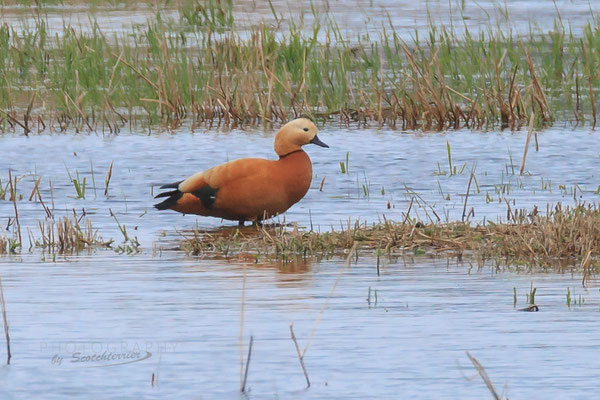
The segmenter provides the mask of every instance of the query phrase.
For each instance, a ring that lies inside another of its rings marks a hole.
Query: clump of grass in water
[[[120,231],[123,236],[123,243],[114,250],[118,253],[136,254],[141,252],[140,245],[137,236],[133,237],[129,236],[126,226],[120,223],[115,215],[111,209],[109,209],[110,214],[114,219],[117,224]]]
[[[20,34],[8,25],[0,26],[0,63],[6,83],[0,89],[0,129],[29,131],[37,124],[38,130],[63,131],[69,129],[117,132],[126,125],[162,126],[167,129],[179,127],[187,118],[193,125],[234,126],[284,121],[302,115],[324,120],[336,118],[342,123],[364,125],[370,122],[405,129],[441,130],[463,127],[479,129],[497,126],[520,129],[535,110],[535,127],[549,126],[558,117],[581,124],[596,118],[594,90],[600,87],[600,77],[595,73],[596,51],[600,46],[600,28],[596,19],[584,24],[582,39],[573,37],[572,31],[557,22],[552,32],[531,31],[527,38],[491,25],[477,36],[430,23],[428,39],[405,43],[393,26],[374,27],[376,35],[359,35],[355,38],[344,35],[332,16],[313,6],[314,26],[305,26],[304,18],[289,18],[290,23],[272,26],[263,22],[236,33],[231,1],[178,2],[184,25],[170,21],[159,11],[149,24],[111,38],[106,36],[93,20],[89,32],[81,33],[69,26],[53,38],[49,38],[44,20],[36,18],[36,25]],[[45,88],[32,94],[24,87]],[[190,48],[190,36],[198,44]]]
[[[535,295],[537,290],[538,289],[533,287],[533,282],[531,282],[531,286],[530,291],[526,296],[527,298],[526,300],[527,304],[531,305],[535,305]]]
[[[80,178],[78,170],[75,171],[75,178],[73,178],[73,177],[68,169],[65,164],[65,166],[69,179],[75,190],[77,200],[78,199],[85,199],[86,185],[86,177]]]
[[[574,289],[572,293],[569,286],[568,288],[567,286],[566,300],[566,304],[568,308],[571,308],[571,306],[583,306],[585,303],[585,298],[580,294],[576,297],[575,291]]]
[[[49,251],[52,253],[75,253],[86,249],[90,249],[98,247],[111,247],[112,241],[104,241],[97,231],[93,227],[90,219],[86,219],[82,227],[81,219],[76,216],[70,217],[65,217],[56,221],[50,218],[38,222],[41,238],[40,240],[36,241],[35,246]]]
[[[190,254],[212,257],[227,256],[250,252],[260,258],[276,259],[286,262],[296,258],[317,257],[329,257],[342,254],[356,244],[358,249],[381,250],[382,254],[438,254],[459,256],[470,255],[482,263],[492,258],[505,265],[526,265],[544,268],[549,266],[562,267],[567,264],[583,271],[581,260],[587,256],[586,274],[599,273],[600,266],[600,210],[594,205],[581,205],[570,209],[559,204],[552,208],[548,207],[545,216],[536,211],[511,210],[506,223],[488,223],[484,225],[472,225],[468,222],[438,223],[425,224],[415,221],[394,222],[390,221],[370,225],[358,222],[348,225],[341,230],[322,233],[300,230],[297,226],[292,229],[263,227],[212,232],[193,231],[191,235],[186,233],[179,246]]]
[[[0,234],[0,254],[5,254],[8,252],[9,244],[9,240],[4,235]]]
[[[349,152],[346,153],[345,161],[340,161],[340,170],[342,174],[349,174]]]
[[[458,170],[456,165],[454,165],[452,159],[451,146],[449,141],[448,140],[446,146],[447,152],[449,171],[449,175],[453,175],[462,174],[464,171],[467,165],[466,161],[459,170]],[[445,175],[445,171],[441,171],[439,161],[438,164],[438,171],[434,172],[434,174],[441,175]]]

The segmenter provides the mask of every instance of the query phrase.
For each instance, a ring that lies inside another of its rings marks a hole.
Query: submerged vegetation
[[[322,233],[297,229],[273,228],[264,227],[228,230],[217,232],[199,232],[185,233],[181,248],[191,254],[211,257],[218,256],[249,256],[257,261],[265,258],[286,261],[304,257],[325,257],[338,255],[355,248],[359,251],[374,251],[378,258],[382,255],[424,255],[428,254],[474,258],[481,266],[487,261],[495,261],[497,265],[515,265],[547,268],[572,266],[586,276],[597,273],[600,269],[600,209],[591,205],[582,205],[572,208],[558,204],[543,215],[536,209],[529,211],[521,210],[509,211],[507,222],[476,225],[461,222],[424,224],[409,218],[402,222],[387,221],[372,225],[356,222],[340,229]]]
[[[134,126],[174,129],[187,122],[194,126],[231,126],[274,123],[304,115],[319,121],[336,120],[341,123],[375,124],[406,129],[438,130],[463,127],[478,129],[494,126],[518,129],[533,119],[537,127],[549,126],[556,119],[596,125],[595,101],[600,83],[600,25],[593,15],[579,27],[583,34],[575,36],[572,27],[564,25],[558,14],[553,31],[542,32],[532,28],[525,37],[501,25],[491,25],[477,34],[452,26],[439,26],[430,20],[429,34],[424,38],[415,33],[413,42],[405,42],[391,21],[353,38],[343,33],[332,15],[313,6],[311,16],[284,17],[271,5],[275,24],[259,20],[247,25],[236,24],[232,1],[186,0],[176,3],[178,18],[171,18],[158,8],[145,26],[132,26],[128,32],[106,35],[92,18],[88,30],[65,25],[57,35],[50,35],[43,7],[36,6],[35,23],[20,27],[0,25],[0,131],[30,132],[80,130],[115,132]]]

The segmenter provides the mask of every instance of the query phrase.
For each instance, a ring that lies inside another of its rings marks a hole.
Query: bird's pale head
[[[275,139],[274,147],[276,154],[282,157],[295,151],[300,150],[303,145],[310,144],[315,144],[324,147],[329,147],[318,138],[317,133],[317,128],[313,122],[305,118],[300,118],[291,121],[284,125],[277,133]]]

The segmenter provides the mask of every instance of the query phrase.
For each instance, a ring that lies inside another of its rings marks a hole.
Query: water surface
[[[7,135],[0,136],[2,182],[6,182],[8,168],[21,179],[17,187],[24,197],[18,204],[24,236],[40,237],[36,222],[46,215],[39,201],[26,201],[37,177],[41,176],[40,193],[56,216],[86,213],[103,237],[122,241],[113,213],[141,243],[141,253],[130,257],[107,250],[53,257],[38,250],[28,251],[28,238],[21,255],[0,256],[0,263],[12,340],[13,361],[0,372],[2,398],[30,398],[61,399],[75,394],[103,398],[239,398],[241,309],[243,304],[243,354],[252,335],[255,341],[248,375],[249,398],[485,398],[490,396],[465,355],[468,350],[483,364],[498,390],[511,398],[584,398],[599,390],[599,346],[595,336],[600,299],[597,282],[583,290],[579,275],[502,272],[441,259],[407,258],[384,260],[380,278],[376,273],[376,261],[366,252],[346,271],[343,259],[260,265],[233,259],[211,260],[169,250],[181,230],[197,228],[209,230],[232,223],[153,210],[152,183],[171,182],[223,161],[250,156],[272,157],[273,133],[237,130],[225,133],[182,130],[174,133],[106,135],[97,134]],[[309,194],[280,219],[324,231],[355,221],[403,220],[412,201],[410,216],[424,221],[461,219],[470,172],[473,168],[480,191],[472,184],[466,210],[473,209],[472,222],[505,218],[508,203],[513,208],[559,203],[597,202],[599,150],[596,131],[557,127],[538,134],[539,152],[532,143],[523,177],[518,172],[525,139],[524,132],[472,132],[424,133],[339,128],[330,124],[319,135],[331,148],[308,147],[315,175]],[[74,355],[133,350],[150,354],[149,358],[131,364],[90,368],[84,363],[72,363]],[[304,358],[313,387],[304,391],[305,383],[289,333],[290,322],[303,349],[322,308],[324,313]],[[66,170],[87,180],[86,199],[77,199]],[[519,312],[532,285],[537,288],[538,313]],[[0,200],[0,224],[5,228],[13,214],[12,202]],[[111,162],[115,162],[108,196],[104,196],[104,176]],[[447,143],[458,173],[449,175]],[[566,306],[567,289],[581,305]],[[342,174],[339,165],[348,155],[348,174]],[[151,374],[158,373],[158,386],[151,387]],[[513,304],[513,290],[517,291],[517,306]]]
[[[464,130],[441,133],[427,133],[338,128],[331,124],[318,134],[331,148],[305,147],[313,162],[314,177],[308,195],[279,219],[320,230],[329,230],[356,220],[376,222],[384,218],[403,221],[410,206],[410,216],[425,222],[462,220],[470,174],[474,171],[466,209],[470,220],[477,222],[506,218],[508,207],[532,209],[536,205],[545,213],[547,203],[568,205],[598,201],[600,149],[596,132],[585,129],[554,128],[538,133],[539,152],[532,139],[523,175],[519,175],[526,136],[523,132],[475,132]],[[106,135],[97,134],[21,136],[5,135],[0,138],[4,156],[0,161],[0,177],[6,182],[9,167],[15,176],[23,177],[17,187],[27,200],[38,177],[42,177],[40,189],[43,199],[58,216],[85,212],[106,239],[121,236],[110,209],[147,248],[164,232],[171,234],[177,229],[212,228],[233,223],[214,218],[184,216],[170,211],[158,212],[152,208],[155,185],[178,181],[196,172],[226,161],[246,157],[276,158],[272,149],[273,133],[234,130],[226,133],[195,131],[184,128],[175,133]],[[23,201],[19,205],[21,224],[37,229],[37,221],[46,215],[38,201]],[[14,214],[11,202],[0,200],[0,222],[4,227]],[[69,175],[75,177],[78,172],[80,181],[86,178],[86,199],[78,199]],[[104,197],[104,178],[112,161],[113,169],[108,195]],[[450,146],[452,168],[457,174],[449,174],[448,145]],[[341,173],[340,163],[348,159],[348,173]]]
[[[564,275],[532,276],[473,269],[447,260],[403,259],[387,261],[377,278],[373,259],[361,258],[346,271],[341,260],[302,265],[246,267],[236,262],[198,261],[174,252],[158,257],[105,255],[70,257],[52,264],[41,263],[33,255],[1,262],[12,336],[13,364],[0,372],[2,398],[60,399],[73,394],[103,398],[240,398],[239,341],[242,297],[246,297],[242,338],[246,347],[251,334],[255,341],[247,380],[251,398],[460,398],[477,399],[490,397],[465,355],[468,350],[481,361],[499,391],[511,398],[585,398],[599,389],[599,350],[595,330],[600,305],[598,289],[579,290],[579,279]],[[148,360],[126,365],[90,369],[68,363],[73,353],[136,346],[153,354]],[[340,279],[304,358],[313,387],[304,391],[304,380],[289,333],[292,322],[302,349],[332,287]],[[532,280],[537,290],[538,313],[520,312],[513,307],[513,288],[517,288],[518,307],[523,305]],[[568,308],[565,304],[566,287],[584,296],[585,305]],[[159,386],[151,387],[151,374],[158,372]],[[57,355],[65,358],[61,365],[51,362]],[[366,300],[371,287],[370,303]]]
[[[274,0],[272,3],[285,29],[292,23],[298,26],[302,12],[310,34],[314,18],[310,8],[314,7],[318,15],[322,16],[328,13],[334,20],[348,40],[355,41],[358,34],[376,34],[391,23],[401,38],[410,43],[417,33],[422,38],[426,37],[429,30],[428,18],[435,24],[450,26],[458,31],[468,30],[472,34],[487,30],[488,26],[497,24],[505,30],[511,29],[521,35],[528,35],[532,27],[544,32],[554,29],[554,22],[560,17],[565,26],[570,26],[575,37],[582,35],[583,24],[600,11],[596,4],[587,0],[558,0],[554,2],[538,0],[529,1],[515,0],[500,1],[490,0],[455,2],[442,1],[378,0],[367,2],[355,0],[332,1],[317,1],[303,0],[291,2],[287,0]],[[125,6],[121,4],[90,7],[84,3],[76,6],[47,6],[41,14],[46,23],[49,36],[63,35],[63,26],[71,26],[83,32],[91,31],[90,14],[102,32],[110,38],[114,34],[127,36],[133,27],[143,27],[156,18],[157,9],[148,7],[147,3],[135,3]],[[278,26],[268,2],[242,0],[234,2],[235,29],[240,32],[263,21]],[[19,31],[34,26],[33,22],[38,15],[36,9],[20,6],[0,6],[0,22],[5,23]],[[172,20],[176,27],[182,18],[177,9],[166,6],[159,10],[162,20]]]
[[[256,265],[233,258],[217,260],[193,257],[170,249],[183,231],[196,228],[211,230],[236,223],[153,210],[155,184],[172,182],[219,163],[242,157],[273,157],[273,133],[236,130],[227,133],[184,128],[172,133],[125,132],[121,135],[88,134],[0,135],[0,177],[4,188],[9,171],[20,179],[17,190],[24,197],[18,204],[24,239],[22,254],[0,256],[0,265],[12,341],[12,365],[0,367],[0,398],[62,399],[72,396],[98,398],[240,398],[240,356],[246,353],[250,335],[254,342],[247,383],[250,398],[409,398],[478,399],[491,397],[466,356],[468,350],[483,364],[499,392],[510,398],[587,398],[600,391],[600,347],[597,340],[600,294],[596,280],[587,289],[581,288],[581,277],[567,273],[531,274],[474,267],[467,261],[408,257],[384,260],[378,278],[373,256],[366,252],[347,270],[343,259]],[[468,219],[476,223],[505,218],[509,209],[569,205],[598,201],[600,152],[597,132],[560,126],[538,133],[539,152],[531,145],[522,176],[519,172],[525,141],[525,132],[471,132],[423,133],[328,126],[319,135],[331,148],[307,147],[315,175],[308,195],[278,220],[322,231],[337,229],[355,221],[405,220],[406,216],[428,222]],[[508,21],[503,20],[496,1],[467,2],[464,11],[443,1],[345,1],[332,3],[329,11],[348,38],[378,30],[390,21],[405,41],[428,31],[428,19],[474,33],[492,23],[527,34],[532,19],[542,31],[552,30],[557,11],[576,36],[597,6],[587,1],[507,1]],[[46,217],[41,202],[27,200],[39,176],[41,197],[57,218],[66,215],[85,215],[105,239],[123,240],[113,214],[141,244],[141,254],[123,255],[108,249],[54,257],[36,249],[29,251],[29,237],[40,238],[38,222]],[[62,33],[64,25],[88,32],[90,11],[105,36],[123,35],[155,18],[153,11],[141,4],[136,7],[49,7],[44,14],[50,36]],[[274,22],[267,2],[235,2],[236,27],[240,32],[262,20]],[[141,352],[149,358],[128,364],[97,367],[92,362],[72,363],[74,355],[105,353]],[[20,31],[34,25],[30,8],[0,6],[0,22]],[[292,322],[301,348],[307,345],[316,320],[320,321],[304,358],[313,387],[307,390],[288,328]],[[275,8],[287,16],[311,9],[309,2],[274,1]],[[14,215],[13,204],[0,199],[0,228],[6,228]],[[531,287],[536,287],[537,313],[519,312]],[[87,179],[86,199],[77,199],[69,175]],[[179,21],[176,9],[162,10],[161,17]],[[104,176],[113,162],[113,174],[105,196]],[[339,164],[348,160],[348,173],[342,175]],[[475,178],[464,203],[472,170]],[[566,305],[567,289],[576,304]],[[151,374],[158,375],[158,385],[151,386]]]

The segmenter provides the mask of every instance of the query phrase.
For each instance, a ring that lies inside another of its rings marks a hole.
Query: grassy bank
[[[49,36],[47,22],[40,7],[25,31],[6,25],[0,26],[0,130],[30,133],[67,130],[115,132],[133,127],[173,129],[185,124],[212,126],[253,125],[284,121],[302,115],[323,121],[329,120],[406,129],[438,130],[462,127],[480,129],[505,126],[515,130],[528,123],[532,115],[537,127],[547,126],[557,120],[594,125],[600,78],[600,27],[594,17],[582,23],[583,36],[577,37],[558,18],[551,32],[532,31],[525,37],[492,25],[475,37],[459,27],[429,26],[429,34],[406,44],[391,24],[376,27],[375,33],[347,37],[329,13],[313,8],[309,26],[302,16],[284,17],[273,8],[275,24],[258,23],[238,31],[230,1],[185,1],[177,3],[180,20],[170,20],[158,11],[149,16],[149,25],[132,27],[128,33],[107,36],[91,18],[91,28],[85,32],[65,25],[59,35]]]
[[[248,258],[258,261],[269,259],[288,261],[304,257],[327,257],[343,254],[353,248],[377,256],[423,255],[429,254],[445,256],[467,257],[482,265],[488,260],[498,265],[547,268],[564,267],[574,268],[585,275],[596,274],[600,269],[600,210],[595,206],[579,206],[575,208],[563,208],[560,204],[553,208],[549,208],[543,215],[536,209],[528,212],[523,210],[510,210],[508,222],[479,225],[458,222],[443,224],[424,224],[408,219],[401,222],[386,221],[371,225],[356,222],[340,229],[322,233],[307,230],[263,227],[225,230],[217,232],[199,232],[186,233],[180,248],[193,255],[209,257],[219,256]]]

